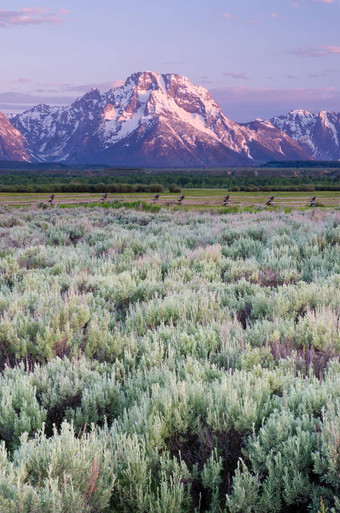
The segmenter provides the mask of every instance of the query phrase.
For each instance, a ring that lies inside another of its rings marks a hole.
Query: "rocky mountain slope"
[[[311,158],[308,151],[272,123],[260,121],[248,124],[239,124],[228,119],[206,89],[192,84],[187,78],[174,74],[162,75],[150,72],[142,72],[131,75],[122,86],[102,94],[98,89],[93,89],[68,107],[51,107],[47,105],[39,105],[11,119],[12,125],[26,138],[30,153],[39,161],[158,167],[216,167],[238,165],[253,165],[270,160],[305,160]]]
[[[330,112],[323,111],[317,114],[313,114],[307,111],[301,110],[294,110],[285,115],[278,116],[271,119],[270,123],[278,129],[284,132],[301,146],[313,159],[320,160],[340,160],[340,113]]]
[[[32,156],[28,153],[27,148],[27,143],[23,135],[16,129],[15,129],[6,116],[0,113],[0,160],[5,160],[28,161],[32,160]]]

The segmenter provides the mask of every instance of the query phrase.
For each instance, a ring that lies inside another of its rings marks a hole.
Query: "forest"
[[[236,174],[231,171],[200,172],[196,170],[179,172],[174,170],[144,171],[128,170],[112,171],[103,169],[99,172],[93,173],[93,170],[88,172],[80,171],[37,172],[27,171],[10,172],[0,171],[0,192],[6,193],[105,193],[162,192],[173,188],[202,189],[223,189],[233,192],[244,191],[248,192],[267,191],[340,191],[340,177],[338,173],[297,174],[293,176],[282,176],[274,171],[275,175],[269,174],[255,174],[253,170],[234,170]]]

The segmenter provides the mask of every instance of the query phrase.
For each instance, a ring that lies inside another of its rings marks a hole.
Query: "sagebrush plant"
[[[1,210],[0,219],[0,511],[31,513],[146,513],[265,513],[339,511],[340,481],[340,328],[340,212],[297,212],[255,211],[240,213],[204,213],[181,210],[146,209],[143,204],[116,204],[110,207]]]

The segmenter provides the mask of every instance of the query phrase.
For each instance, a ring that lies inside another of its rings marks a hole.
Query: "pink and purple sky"
[[[313,111],[328,110],[340,111],[340,0],[113,0],[73,0],[41,1],[38,5],[16,0],[2,0],[0,12],[0,46],[1,50],[0,111],[7,113],[20,112],[38,103],[68,104],[94,86],[106,90],[126,79],[132,72],[149,70],[165,73],[173,72],[187,76],[195,83],[207,87],[229,118],[242,122],[258,117],[265,118],[297,108]]]

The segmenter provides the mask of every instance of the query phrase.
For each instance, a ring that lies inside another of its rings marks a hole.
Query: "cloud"
[[[327,46],[326,49],[327,52],[331,54],[340,54],[340,46]]]
[[[253,88],[242,85],[210,89],[212,96],[221,106],[227,116],[240,122],[246,122],[259,117],[266,119],[276,115],[284,113],[296,108],[301,108],[313,112],[318,112],[322,110],[331,110],[338,111],[340,102],[340,90],[334,87],[322,88],[289,88],[285,89],[265,88]],[[31,93],[7,92],[0,93],[0,111],[7,113],[21,112],[41,103],[53,105],[69,105],[80,95],[95,86],[104,91],[121,85],[122,81],[115,81],[98,84],[84,84],[80,85],[64,84],[39,84],[44,87],[37,86]]]
[[[318,112],[322,110],[339,110],[340,96],[340,90],[333,87],[323,88],[289,88],[285,89],[263,88],[254,88],[243,86],[235,86],[233,87],[211,88],[210,92],[212,96],[221,106],[226,115],[232,119],[241,122],[245,122],[258,117],[267,118],[299,108],[314,112]]]
[[[340,46],[332,45],[328,45],[321,47],[317,48],[313,47],[305,47],[289,49],[285,50],[289,53],[299,57],[304,57],[317,58],[325,56],[327,54],[340,54]]]
[[[62,18],[57,14],[40,7],[22,7],[19,11],[11,10],[0,10],[0,28],[8,28],[23,25],[54,24],[59,24],[62,22]],[[61,9],[57,12],[60,14],[65,14],[69,11]]]
[[[292,79],[299,79],[299,80],[304,77],[309,78],[313,78],[326,77],[333,74],[337,74],[340,73],[340,70],[334,69],[325,69],[312,73],[304,74],[303,76],[287,75],[287,78]]]
[[[118,80],[114,81],[109,81],[102,83],[91,83],[79,85],[69,85],[64,89],[68,92],[73,92],[79,94],[88,92],[91,89],[96,87],[97,88],[103,91],[105,91],[122,86],[125,82],[126,81],[121,80]]]
[[[44,103],[54,105],[67,105],[71,103],[75,100],[74,96],[63,96],[54,94],[53,96],[31,94],[27,93],[9,92],[2,92],[0,95],[0,111],[5,113],[13,113],[22,112],[29,109],[34,106],[38,104]]]
[[[43,8],[39,7],[35,7],[29,8],[25,7],[21,9],[22,12],[26,14],[30,14],[39,15],[46,14],[46,10]]]
[[[303,7],[303,4],[307,3],[304,1],[306,0],[297,0],[290,3],[291,7],[296,8]],[[315,4],[316,3],[333,4],[334,2],[334,0],[313,0]],[[311,2],[306,2],[309,3]]]
[[[69,105],[92,88],[96,87],[102,91],[107,91],[110,89],[118,87],[125,83],[121,80],[111,81],[100,83],[92,83],[79,85],[64,83],[35,83],[29,79],[21,78],[12,83],[20,85],[20,89],[5,92],[0,92],[0,112],[9,113],[13,113],[22,112],[38,104],[61,105]],[[22,90],[26,84],[25,91]],[[31,89],[28,92],[28,87]],[[30,86],[26,85],[30,83]]]
[[[226,72],[222,74],[227,77],[229,77],[235,79],[248,80],[249,78],[244,72],[240,73],[230,72]]]
[[[259,21],[256,19],[245,19],[239,18],[227,12],[223,12],[222,15],[223,18],[237,22],[242,23],[257,25],[259,25]]]
[[[321,49],[309,47],[305,47],[301,48],[295,48],[286,50],[287,52],[300,57],[307,57],[316,58],[321,57],[325,55],[325,51]]]
[[[25,88],[27,94],[44,93],[63,94],[68,95],[73,92],[75,96],[87,92],[93,88],[97,88],[103,91],[107,91],[111,89],[119,87],[126,82],[122,80],[109,81],[100,83],[101,82],[95,82],[84,84],[77,84],[58,82],[34,82],[28,78],[20,78],[12,83],[14,84],[31,84],[29,91]],[[13,90],[15,94],[15,89],[13,89]],[[22,87],[20,89],[22,92]]]
[[[226,18],[227,19],[234,19],[234,18],[230,13],[224,12],[223,14],[222,12],[222,17]]]

